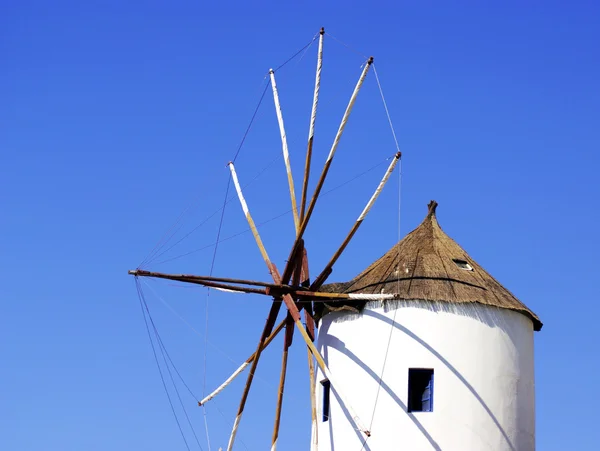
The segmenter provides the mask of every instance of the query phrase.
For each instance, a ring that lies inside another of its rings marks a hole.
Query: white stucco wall
[[[492,451],[531,451],[535,449],[535,426],[533,328],[531,320],[520,313],[476,304],[462,305],[416,301],[402,301],[385,307],[372,302],[360,315],[344,312],[330,313],[323,318],[319,327],[318,346],[334,376],[340,380],[341,388],[363,422],[371,427],[372,436],[361,449],[363,436],[355,429],[332,387],[330,421],[322,422],[322,373],[317,374],[318,438],[320,451],[390,451],[395,450]],[[408,368],[434,368],[434,399],[433,412],[407,413]],[[374,416],[373,412],[390,332],[391,340]]]

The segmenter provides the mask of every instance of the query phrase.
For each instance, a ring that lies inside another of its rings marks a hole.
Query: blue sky
[[[592,2],[469,2],[291,3],[112,2],[6,1],[0,2],[0,157],[2,273],[0,447],[9,450],[146,450],[185,449],[165,396],[147,337],[133,280],[125,271],[138,265],[185,209],[182,225],[172,244],[221,207],[228,177],[225,164],[232,159],[264,86],[264,75],[310,41],[320,27],[374,59],[403,153],[401,216],[398,224],[398,176],[393,179],[333,272],[331,280],[348,280],[381,255],[397,240],[423,220],[428,200],[437,199],[439,222],[475,259],[538,314],[546,325],[536,338],[537,441],[539,450],[596,449],[600,444],[596,419],[599,335],[593,319],[599,314],[597,287],[599,164],[600,8]],[[204,351],[207,357],[206,390],[215,386],[252,352],[268,309],[268,300],[213,292],[208,300],[208,339],[205,343],[206,291],[151,281],[143,290],[172,360],[194,393],[203,393]],[[370,75],[359,98],[324,190],[306,237],[314,275],[330,257],[371,194],[395,149],[374,78]],[[290,210],[272,98],[268,92],[236,164],[252,213],[260,224]],[[364,59],[328,38],[315,146],[315,168],[322,164]],[[298,192],[310,109],[316,47],[277,72]],[[263,449],[270,441],[281,343],[266,351],[240,432],[240,449]],[[305,353],[295,337],[280,440],[288,450],[306,450],[309,421]],[[218,214],[147,266],[158,271],[209,273],[219,221]],[[220,243],[213,274],[268,280],[268,275],[249,233]],[[243,383],[239,381],[207,408],[212,448],[224,447]],[[282,268],[294,235],[289,213],[259,227],[273,260]],[[226,208],[221,237],[227,238],[247,229],[236,199]],[[180,392],[205,450],[202,412],[185,389]],[[159,296],[189,322],[183,323],[155,295]],[[191,449],[199,449],[188,430]]]

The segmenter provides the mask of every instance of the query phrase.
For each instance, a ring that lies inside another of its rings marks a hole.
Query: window
[[[457,267],[463,270],[469,271],[473,271],[473,269],[472,267],[467,261],[458,259],[453,259],[454,263],[458,266]]]
[[[323,392],[322,421],[326,423],[329,419],[330,413],[330,381],[326,379],[326,380],[321,381],[323,388]]]
[[[411,368],[409,369],[408,388],[408,401],[407,412],[433,412],[433,383],[434,369],[417,369]]]

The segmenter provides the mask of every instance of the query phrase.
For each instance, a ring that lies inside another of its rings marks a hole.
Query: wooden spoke
[[[317,410],[316,404],[315,381],[315,376],[314,359],[309,347],[307,345],[307,350],[310,398],[311,406],[311,451],[317,451],[318,445]],[[303,303],[306,328],[310,338],[314,343],[315,337],[315,323],[313,317],[313,307],[312,298],[309,299]],[[306,286],[310,286],[310,281],[308,259],[307,251],[304,247],[302,250],[301,269],[301,278],[300,276],[301,285]]]
[[[285,383],[289,348],[291,346],[294,328],[294,321],[289,311],[285,319],[286,329],[282,359],[282,363],[280,377],[280,381],[278,389],[278,396],[275,417],[275,421],[272,439],[272,444],[271,451],[275,451],[277,446],[277,441],[279,432]]]
[[[318,53],[314,92],[313,97],[313,101],[309,131],[305,168],[303,181],[300,211],[300,222],[304,218],[310,170],[316,118],[320,87],[321,75],[323,56],[324,36],[325,32],[324,28],[321,28],[320,32]]]
[[[272,444],[271,451],[275,451],[277,446],[277,442],[279,431],[282,408],[284,390],[285,386],[285,381],[289,348],[292,343],[294,328],[294,320],[289,310],[286,317],[286,330],[282,360],[282,364],[275,419],[274,429],[272,437]],[[306,251],[302,248],[302,253],[297,256],[293,276],[293,285],[298,286],[300,281],[308,278],[308,264],[306,258]],[[302,302],[302,304],[310,304],[310,302]],[[293,302],[297,302],[296,297]]]
[[[206,282],[222,282],[229,284],[251,285],[270,288],[273,289],[295,290],[295,288],[289,285],[279,285],[252,280],[199,275],[173,274],[147,271],[137,269],[139,270],[130,270],[129,274],[134,276],[158,278],[184,282],[201,284],[202,285]],[[260,294],[266,294],[264,289],[259,291],[251,291]],[[225,287],[232,289],[236,287],[229,285],[222,285]],[[237,287],[241,289],[245,287]]]
[[[309,372],[310,393],[311,409],[311,451],[316,451],[318,444],[317,412],[316,404],[315,381],[315,374],[314,359],[309,347],[307,347],[307,352]],[[305,315],[307,316],[305,310]]]
[[[295,193],[294,183],[293,179],[286,134],[284,125],[282,112],[279,97],[278,91],[275,79],[275,73],[272,68],[269,72],[270,76],[274,100],[281,138],[284,161],[286,169],[292,207],[295,229],[297,232],[299,229],[299,222],[298,211]]]
[[[269,268],[270,260],[268,255],[249,210],[241,189],[235,168],[233,162],[229,162],[229,166],[239,200],[248,223],[251,229],[253,235],[263,258]]]
[[[315,374],[314,359],[310,347],[307,346],[308,367],[309,373],[309,384],[311,408],[311,451],[316,451],[318,444],[317,413],[315,386]],[[313,317],[312,306],[311,301],[305,303],[304,310],[305,321],[307,332],[311,340],[314,342],[315,338],[315,325]]]
[[[274,286],[267,288],[260,289],[256,288],[244,287],[233,285],[220,283],[211,281],[210,279],[218,279],[216,278],[187,275],[168,274],[138,270],[133,270],[128,273],[140,277],[150,277],[171,280],[196,284],[220,290],[244,293],[249,293],[265,295],[269,295],[268,288],[279,288],[278,286]]]

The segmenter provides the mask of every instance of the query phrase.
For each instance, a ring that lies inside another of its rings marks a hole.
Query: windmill
[[[271,449],[277,448],[289,350],[296,328],[307,347],[312,420],[311,451],[341,449],[380,450],[403,449],[535,451],[534,331],[540,331],[543,325],[537,315],[505,288],[440,228],[436,215],[437,201],[429,202],[427,215],[421,224],[349,282],[326,284],[334,267],[373,206],[400,159],[400,152],[395,153],[377,188],[329,261],[315,278],[309,277],[308,253],[303,239],[359,91],[371,68],[376,75],[372,58],[367,59],[352,93],[312,196],[308,197],[308,183],[311,172],[312,149],[321,78],[324,32],[321,28],[305,167],[300,202],[298,206],[274,70],[269,74],[282,145],[296,234],[282,272],[270,258],[244,197],[234,164],[229,162],[230,174],[243,212],[272,279],[268,282],[222,277],[159,273],[138,269],[128,272],[137,277],[151,277],[201,285],[211,288],[267,296],[273,300],[254,353],[214,391],[199,402],[201,406],[220,393],[249,366],[249,370],[226,450],[231,451],[262,352],[284,328],[285,336]],[[285,318],[277,324],[278,315],[285,305]],[[315,329],[319,324],[319,335],[315,346]],[[376,407],[381,412],[375,424]],[[318,386],[322,403],[317,403]]]
[[[270,70],[269,74],[281,139],[282,149],[286,169],[295,228],[295,237],[282,272],[270,258],[261,238],[243,194],[233,161],[228,165],[241,207],[263,259],[272,278],[270,282],[197,275],[160,273],[138,269],[128,271],[134,277],[149,277],[171,280],[238,292],[258,294],[274,298],[254,353],[215,391],[199,402],[200,406],[215,396],[246,368],[250,367],[237,412],[227,448],[228,451],[233,449],[238,429],[262,352],[284,328],[285,334],[279,388],[272,439],[272,450],[276,449],[282,410],[288,354],[296,328],[307,346],[309,371],[311,382],[312,449],[316,449],[318,443],[317,430],[317,411],[315,393],[315,362],[343,402],[358,430],[367,438],[371,435],[368,427],[354,411],[351,404],[337,382],[339,376],[330,371],[315,344],[314,304],[323,301],[392,299],[393,295],[378,294],[334,293],[321,290],[331,273],[334,266],[350,242],[374,204],[401,157],[399,150],[393,157],[378,186],[339,247],[319,274],[312,281],[309,275],[309,260],[303,237],[312,216],[355,102],[368,73],[373,66],[373,57],[367,60],[351,95],[312,196],[308,198],[308,184],[311,171],[312,152],[323,61],[323,47],[325,32],[322,28],[319,34],[319,42],[313,99],[300,202],[298,205],[290,162],[286,134],[274,70]],[[285,319],[276,325],[281,306],[285,306]]]

